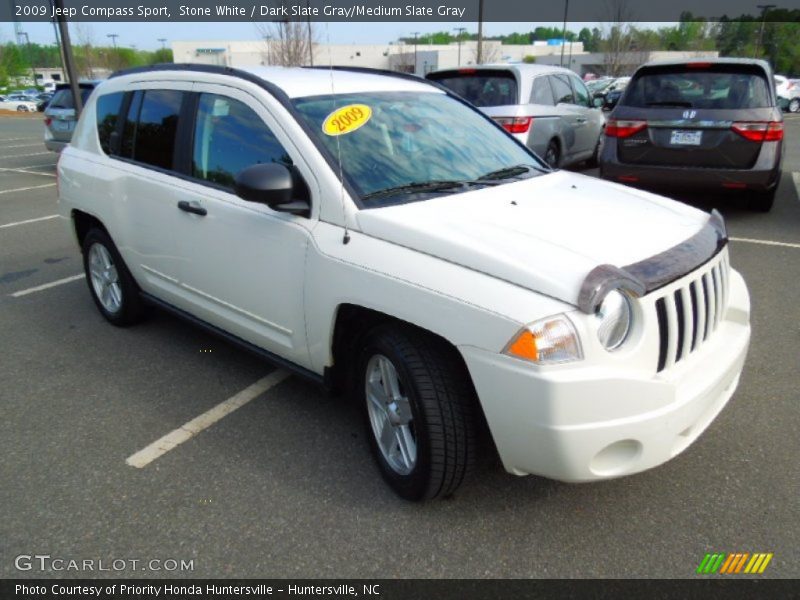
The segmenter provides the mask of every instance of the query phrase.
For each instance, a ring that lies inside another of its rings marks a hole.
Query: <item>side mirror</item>
[[[295,187],[292,173],[285,165],[274,163],[254,164],[242,170],[236,175],[234,183],[234,190],[237,196],[247,201],[265,204],[276,211],[307,217],[310,213],[310,206],[308,202],[301,200],[294,200]]]
[[[592,104],[594,108],[599,108],[603,107],[604,103],[604,100],[602,96],[595,96],[594,98],[593,96]]]

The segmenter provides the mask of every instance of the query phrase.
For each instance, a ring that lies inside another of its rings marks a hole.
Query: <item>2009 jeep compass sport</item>
[[[61,204],[82,248],[89,287],[100,312],[115,325],[136,322],[146,302],[155,303],[212,328],[301,373],[351,391],[362,403],[371,445],[383,476],[403,498],[418,499],[450,494],[460,485],[475,456],[478,424],[485,420],[506,470],[519,475],[532,473],[566,481],[589,481],[635,473],[663,463],[689,446],[724,407],[737,385],[749,342],[749,296],[741,276],[730,267],[723,219],[642,191],[566,172],[554,171],[487,117],[438,86],[422,80],[346,69],[251,69],[161,66],[122,73],[102,84],[91,97],[58,167]]]

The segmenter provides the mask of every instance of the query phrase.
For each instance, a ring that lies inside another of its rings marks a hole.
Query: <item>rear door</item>
[[[622,163],[656,166],[749,169],[755,164],[764,143],[771,143],[782,129],[781,116],[774,110],[774,98],[769,77],[758,65],[742,64],[689,63],[685,65],[646,67],[637,72],[612,116],[614,120],[625,125],[619,129],[627,135],[618,136],[617,155]]]

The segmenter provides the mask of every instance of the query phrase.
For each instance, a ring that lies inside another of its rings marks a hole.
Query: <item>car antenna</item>
[[[336,136],[337,154],[340,184],[340,202],[344,226],[343,244],[346,245],[349,243],[350,239],[347,216],[345,208],[343,168],[341,153],[340,136]],[[329,59],[329,70],[331,86],[331,90],[334,113],[337,109],[337,105],[335,92],[331,44],[330,46],[329,25],[327,21],[325,25]]]

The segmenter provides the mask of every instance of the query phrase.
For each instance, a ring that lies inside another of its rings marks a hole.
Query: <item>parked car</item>
[[[61,152],[70,142],[76,124],[74,101],[71,89],[68,83],[56,85],[56,91],[44,111],[45,117],[44,141],[47,149],[54,152]],[[100,81],[81,81],[79,85],[82,101],[85,105],[93,89],[98,85]]]
[[[779,99],[779,103],[784,110],[788,112],[795,113],[800,112],[800,83],[796,80],[792,80],[780,75],[774,75],[777,95]]]
[[[630,81],[631,77],[610,77],[599,80],[592,86],[586,85],[588,86],[593,98],[599,98],[605,101],[608,94],[612,92],[622,92]]]
[[[13,96],[0,96],[0,109],[5,110],[14,110],[20,112],[36,112],[36,103],[26,99],[15,99],[16,95]]]
[[[649,63],[638,69],[607,123],[606,138],[600,162],[601,178],[657,189],[743,193],[752,209],[767,211],[771,209],[780,179],[783,135],[783,118],[778,106],[769,65],[765,61],[746,59],[703,60]]]
[[[44,111],[51,100],[52,100],[53,94],[49,93],[42,93],[37,95],[36,99],[37,103],[37,111],[40,112],[44,112]]]
[[[431,72],[425,77],[442,85],[474,104],[499,123],[516,138],[543,158],[550,166],[559,167],[583,161],[596,162],[605,118],[593,102],[585,85],[575,73],[567,69],[538,65],[515,64],[511,65],[490,65],[473,68],[450,69]]]
[[[635,473],[659,465],[685,450],[721,412],[737,386],[749,342],[749,297],[743,278],[730,266],[723,218],[658,196],[565,171],[555,171],[475,107],[432,83],[412,76],[350,68],[233,68],[204,65],[161,65],[118,73],[92,93],[57,167],[59,206],[81,248],[89,291],[100,313],[113,325],[130,325],[142,318],[146,303],[161,306],[312,380],[348,392],[363,408],[366,434],[383,477],[400,496],[414,500],[452,494],[469,472],[477,453],[496,447],[507,471],[519,475],[533,473],[565,481],[593,481]],[[477,440],[485,422],[494,445],[480,447]]]

